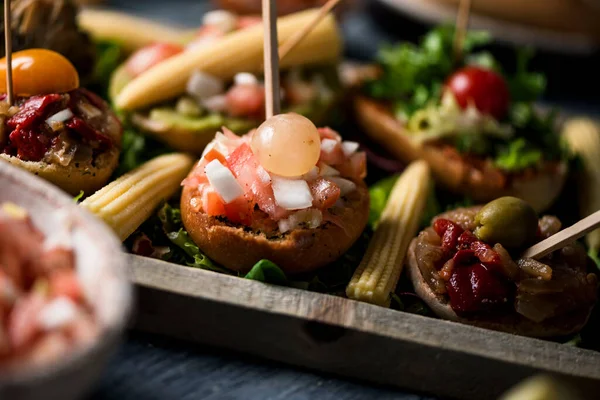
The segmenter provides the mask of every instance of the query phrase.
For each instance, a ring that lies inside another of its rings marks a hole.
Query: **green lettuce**
[[[505,171],[511,172],[520,171],[529,167],[533,167],[537,165],[542,161],[543,157],[542,151],[529,145],[524,138],[519,138],[509,143],[509,144],[504,150],[500,151],[495,160],[495,165]]]
[[[372,185],[369,189],[370,200],[369,221],[369,226],[374,230],[379,220],[384,209],[392,189],[398,178],[398,176],[394,175],[381,180]]]
[[[108,85],[112,74],[124,59],[125,53],[122,47],[119,43],[112,41],[100,41],[96,43],[96,63],[94,67],[90,89],[107,99],[108,97]]]
[[[596,249],[590,248],[588,254],[590,258],[592,258],[596,264],[599,269],[600,269],[600,257],[598,249]]]
[[[289,284],[288,279],[284,272],[281,269],[281,268],[274,263],[268,260],[261,260],[253,266],[253,267],[244,277],[244,278],[272,284],[282,285],[285,286]]]
[[[378,56],[378,61],[383,69],[383,75],[378,79],[368,83],[366,87],[367,93],[373,97],[382,99],[391,100],[395,103],[396,114],[402,118],[408,118],[417,110],[422,108],[431,102],[439,102],[444,82],[457,66],[454,61],[453,50],[454,26],[441,26],[426,34],[418,45],[406,42],[393,46],[384,46]],[[467,32],[464,43],[464,50],[467,54],[479,47],[489,44],[491,39],[487,32]],[[469,56],[470,61],[481,64],[497,65],[490,53],[476,53]]]

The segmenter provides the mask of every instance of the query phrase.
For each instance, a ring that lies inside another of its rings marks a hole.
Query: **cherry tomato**
[[[176,44],[162,43],[155,43],[141,48],[131,55],[127,61],[125,67],[127,71],[131,76],[135,77],[139,75],[157,64],[169,58],[182,52],[184,48]]]
[[[506,82],[500,75],[493,71],[479,67],[470,66],[461,69],[456,72],[450,77],[446,83],[446,89],[452,92],[460,106],[464,109],[469,103],[473,103],[477,109],[483,113],[488,114],[498,119],[502,118],[508,110],[510,98],[509,91]]]
[[[264,111],[265,103],[265,97],[264,88],[258,85],[235,85],[226,93],[227,109],[232,116],[237,117],[256,117],[261,116]]]
[[[61,93],[73,90],[79,87],[79,76],[75,68],[68,59],[56,52],[44,49],[29,49],[13,53],[12,62],[13,90],[16,95],[25,96],[39,95],[53,93]],[[0,59],[0,93],[6,93],[6,58]]]

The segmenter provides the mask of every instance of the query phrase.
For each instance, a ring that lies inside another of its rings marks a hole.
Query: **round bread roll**
[[[403,125],[392,115],[384,104],[363,96],[357,96],[354,102],[356,114],[359,122],[372,139],[381,144],[399,159],[407,163],[420,158],[425,159],[428,163],[436,180],[450,190],[467,196],[477,202],[486,202],[504,196],[513,196],[521,198],[533,206],[535,210],[539,212],[545,210],[553,203],[560,193],[566,179],[567,171],[567,165],[561,162],[554,166],[548,163],[545,168],[533,175],[519,176],[513,177],[507,187],[500,187],[486,179],[480,171],[460,158],[450,158],[438,147],[425,144],[421,145],[414,142],[406,133]]]
[[[194,211],[190,204],[195,189],[185,186],[181,198],[181,213],[184,226],[192,239],[209,258],[231,270],[243,272],[249,271],[255,263],[263,259],[267,259],[275,263],[287,274],[296,274],[312,271],[333,262],[349,249],[360,236],[368,222],[369,208],[369,198],[366,184],[358,182],[356,191],[350,194],[341,214],[335,214],[341,218],[342,227],[327,222],[315,229],[297,229],[270,239],[262,232],[253,231],[245,227],[229,223],[221,219],[209,216],[201,211]]]
[[[483,328],[506,332],[519,335],[541,338],[554,338],[573,334],[581,330],[587,322],[593,307],[574,312],[545,320],[539,323],[530,320],[515,312],[504,316],[470,318],[459,317],[452,309],[446,297],[435,293],[424,279],[416,259],[415,248],[417,239],[412,240],[407,255],[407,263],[408,273],[416,293],[432,310],[438,317],[448,320],[458,322]]]
[[[76,195],[83,191],[86,195],[90,195],[105,185],[117,166],[120,152],[119,147],[115,146],[107,151],[97,156],[93,164],[91,159],[84,163],[75,161],[66,166],[54,163],[27,161],[22,160],[16,157],[5,154],[0,154],[0,159],[8,162],[16,166],[24,169],[47,180],[72,195]]]

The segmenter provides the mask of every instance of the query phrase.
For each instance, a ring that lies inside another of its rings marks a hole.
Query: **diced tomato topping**
[[[323,127],[325,128],[318,128],[318,131],[321,137],[321,139],[326,139],[324,138],[335,140],[339,142],[341,142],[341,137],[337,132],[332,129],[328,127]]]
[[[258,160],[253,154],[249,144],[243,143],[227,157],[227,166],[232,172],[244,189],[246,199],[257,204],[261,210],[268,214],[273,219],[278,220],[287,216],[289,212],[278,206],[275,201],[272,187],[270,181],[263,181],[258,173],[258,169],[262,168]]]
[[[436,232],[442,239],[442,248],[445,254],[450,254],[455,251],[458,244],[458,240],[460,236],[464,230],[457,224],[449,220],[440,218],[434,221],[433,227]]]
[[[365,178],[367,173],[367,160],[365,152],[358,152],[353,154],[341,164],[336,167],[342,176],[354,178],[358,180],[361,180]]]
[[[133,78],[138,76],[152,67],[167,59],[184,51],[184,48],[178,45],[169,43],[155,43],[141,48],[130,56],[125,65],[125,69]]]
[[[72,270],[60,270],[51,274],[49,280],[50,294],[54,297],[65,296],[77,303],[83,299],[83,292],[76,275]]]
[[[71,249],[60,248],[58,247],[49,250],[43,253],[39,261],[30,265],[31,270],[30,272],[32,276],[48,276],[54,272],[62,269],[69,268],[75,264],[74,255]]]
[[[226,159],[224,155],[220,152],[214,148],[213,148],[205,154],[204,159],[208,162],[210,162],[214,160],[217,160],[223,164],[227,163],[226,162]]]
[[[230,222],[246,225],[250,225],[252,222],[253,207],[253,203],[245,197],[240,197],[232,202],[224,205],[225,211],[225,215]]]
[[[341,191],[339,187],[332,182],[323,178],[319,178],[309,184],[310,189],[313,197],[313,206],[321,210],[325,210],[330,208],[336,203],[340,196]]]
[[[330,150],[325,150],[321,149],[320,157],[320,161],[330,165],[336,167],[336,168],[344,163],[345,157],[341,146],[341,142],[339,142]]]
[[[221,198],[216,192],[212,191],[207,191],[206,196],[205,212],[210,216],[221,216],[226,215],[226,210],[224,201]]]
[[[259,16],[249,15],[247,16],[242,16],[238,17],[237,24],[237,29],[243,29],[262,23],[262,18]]]
[[[265,102],[265,97],[264,88],[259,85],[234,85],[226,94],[227,109],[230,115],[237,117],[260,117],[264,114]]]
[[[34,292],[18,299],[8,318],[8,333],[9,339],[14,349],[19,349],[28,344],[38,333],[40,329],[37,318],[40,311],[46,303],[45,297],[39,293]]]

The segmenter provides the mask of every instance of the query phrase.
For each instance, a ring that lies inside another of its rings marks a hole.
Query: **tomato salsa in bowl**
[[[0,163],[0,241],[0,398],[16,398],[23,399],[46,398],[72,399],[81,397],[99,376],[103,367],[116,346],[131,309],[131,288],[125,268],[125,259],[119,242],[104,225],[75,204],[72,199],[44,181],[7,163]]]

